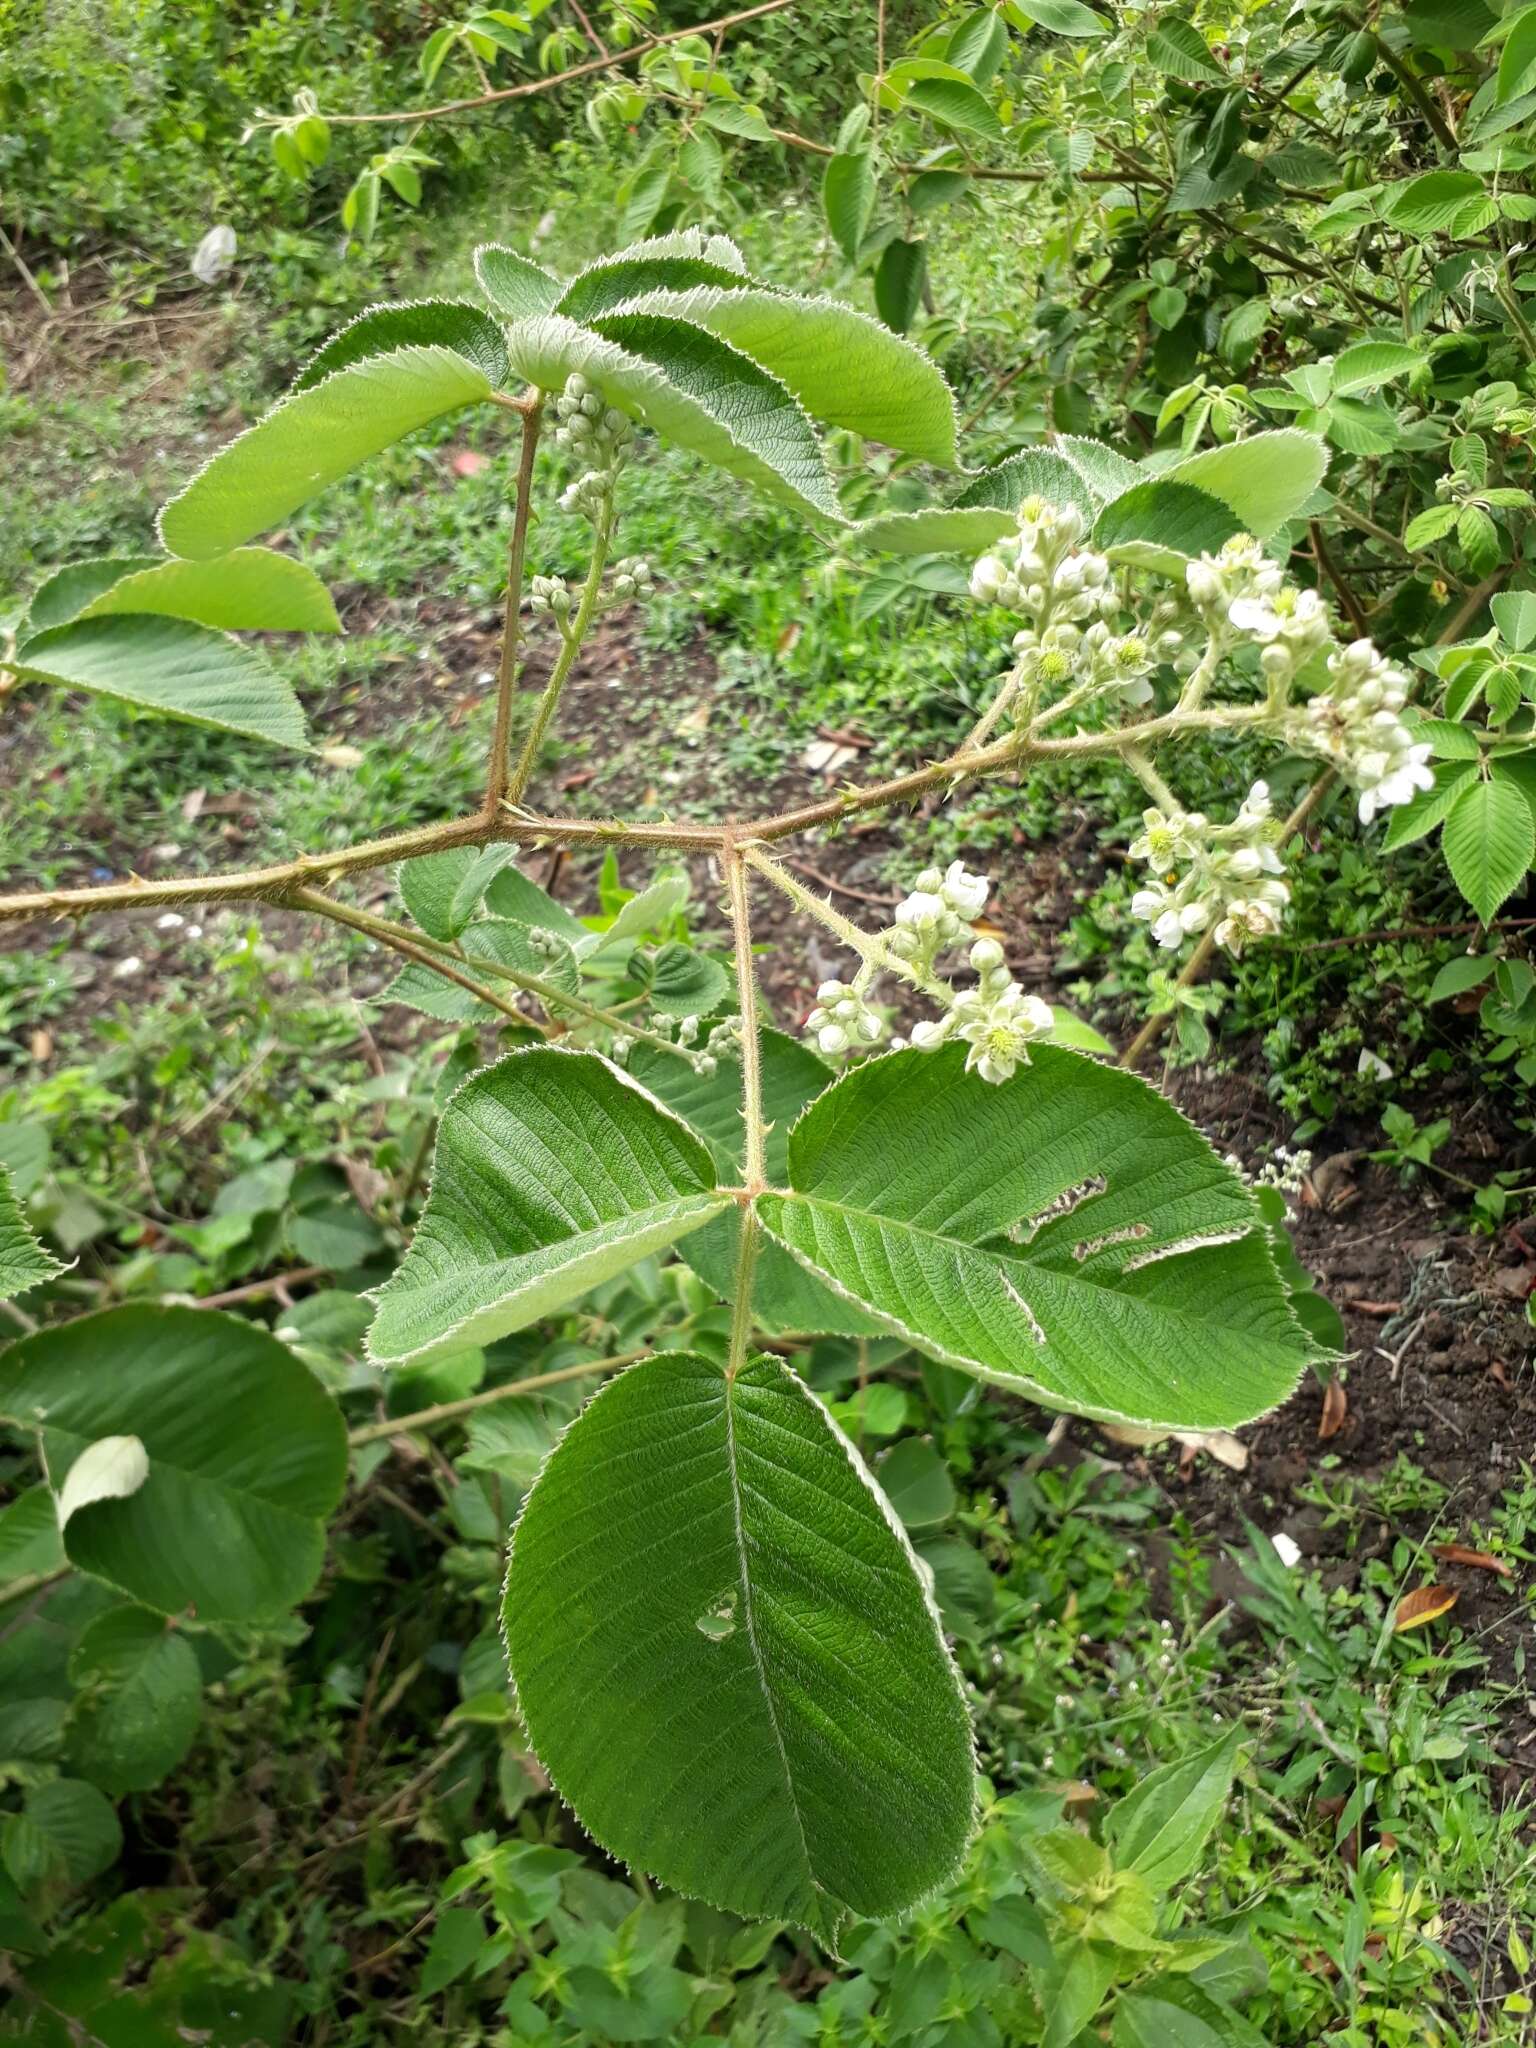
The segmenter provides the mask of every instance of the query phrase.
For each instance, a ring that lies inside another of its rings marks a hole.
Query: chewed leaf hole
[[[719,1642],[727,1640],[736,1630],[737,1591],[732,1587],[698,1617],[696,1624],[699,1631],[712,1641]]]

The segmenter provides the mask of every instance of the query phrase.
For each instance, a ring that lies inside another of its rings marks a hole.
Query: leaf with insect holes
[[[347,1475],[345,1433],[337,1406],[293,1354],[258,1326],[218,1311],[126,1305],[25,1337],[0,1355],[0,1421],[40,1434],[52,1483],[67,1497],[75,1464],[105,1437],[137,1438],[148,1461],[143,1481],[124,1497],[94,1497],[72,1510],[63,1535],[69,1562],[163,1613],[195,1608],[202,1621],[266,1620],[280,1615],[309,1590],[324,1559],[324,1520],[339,1498]]]
[[[9,1170],[0,1163],[0,1301],[6,1301],[55,1277],[65,1269],[37,1240],[26,1221]]]
[[[606,402],[649,426],[665,438],[760,488],[779,501],[839,522],[843,518],[821,446],[806,414],[787,388],[745,355],[698,327],[657,315],[603,316],[586,328],[559,314],[522,322],[509,330],[509,347],[517,373],[546,390],[560,390],[574,372],[584,375]]]
[[[485,1343],[527,1325],[697,1229],[730,1201],[716,1191],[714,1161],[702,1141],[633,1080],[596,1054],[537,1047],[513,1053],[461,1085],[442,1114],[428,1201],[406,1258],[381,1291],[367,1349],[376,1364],[421,1361]]]
[[[870,1060],[823,1093],[790,1134],[789,1193],[766,1193],[758,1207],[768,1232],[818,1275],[932,1356],[1057,1408],[1141,1426],[1212,1430],[1252,1420],[1285,1399],[1317,1349],[1293,1317],[1249,1192],[1198,1132],[1146,1084],[1081,1054],[1047,1046],[1008,1081],[996,1087],[965,1071],[963,1050],[901,1052]]]
[[[957,463],[955,405],[949,387],[931,357],[878,322],[835,301],[770,291],[733,279],[726,287],[703,285],[687,291],[652,290],[628,300],[618,311],[673,317],[704,329],[741,352],[784,385],[812,417],[897,448],[940,466],[953,467]]]
[[[217,556],[277,526],[302,504],[368,458],[431,421],[488,397],[495,386],[481,366],[449,346],[405,346],[346,365],[312,386],[291,393],[258,422],[223,449],[161,510],[160,534],[169,552],[192,560]]]
[[[1469,779],[1459,790],[1445,820],[1441,840],[1447,863],[1458,888],[1484,923],[1490,922],[1536,860],[1536,826],[1530,806],[1520,789],[1505,781]]]
[[[340,624],[330,595],[314,572],[298,560],[263,547],[245,547],[206,561],[143,558],[85,563],[58,572],[34,594],[29,616],[34,629],[86,618],[123,614],[154,615],[179,618],[224,631],[340,632]]]
[[[77,620],[33,635],[22,644],[10,665],[19,677],[92,692],[138,708],[294,749],[308,750],[303,712],[291,686],[259,652],[216,630],[179,618],[121,615]]]
[[[535,1751],[588,1830],[612,1855],[728,1912],[802,1924],[830,1942],[849,1914],[876,1917],[899,1912],[952,1875],[972,1829],[974,1764],[964,1698],[908,1542],[851,1445],[796,1376],[777,1358],[751,1358],[733,1377],[716,1360],[665,1352],[628,1369],[592,1400],[550,1455],[513,1534],[503,1620],[516,1697]]]

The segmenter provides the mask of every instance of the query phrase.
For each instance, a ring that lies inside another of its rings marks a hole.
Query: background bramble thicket
[[[109,1302],[189,1297],[231,1305],[287,1339],[366,1431],[315,1593],[280,1627],[185,1631],[171,1672],[112,1662],[112,1596],[64,1573],[30,1439],[0,1432],[0,2036],[43,2043],[796,2041],[947,2048],[1045,2042],[1468,2044],[1533,2040],[1536,1478],[1527,1304],[1536,1278],[1536,980],[1528,963],[1530,820],[1458,857],[1447,817],[1467,775],[1516,789],[1531,712],[1522,631],[1489,604],[1522,588],[1536,419],[1535,258],[1536,11],[1472,0],[1385,5],[802,4],[467,116],[353,127],[324,117],[416,107],[552,75],[703,17],[703,9],[549,6],[460,17],[433,3],[0,0],[0,629],[55,564],[144,546],[155,506],[339,324],[375,298],[465,292],[474,244],[500,238],[563,272],[635,236],[695,221],[732,232],[766,278],[845,296],[921,341],[955,385],[975,461],[1069,430],[1145,455],[1294,421],[1329,438],[1328,485],[1294,531],[1295,569],[1397,658],[1475,646],[1417,664],[1439,722],[1436,802],[1384,831],[1335,793],[1307,821],[1284,934],[1183,988],[1128,908],[1140,789],[1121,768],[1055,766],[844,832],[800,869],[850,915],[879,920],[923,864],[960,857],[996,879],[990,911],[1017,977],[1125,1041],[1150,1011],[1174,1022],[1147,1062],[1221,1148],[1288,1187],[1299,1254],[1346,1319],[1350,1360],[1246,1436],[1241,1470],[1167,1444],[1143,1453],[1049,1419],[888,1343],[821,1342],[798,1362],[886,1481],[927,1563],[970,1690],[992,1805],[965,1876],[899,1926],[858,1928],[835,1964],[805,1939],[673,1899],[595,1852],[524,1749],[494,1632],[503,1530],[581,1384],[404,1434],[374,1424],[717,1316],[684,1269],[649,1264],[551,1325],[389,1383],[359,1360],[364,1291],[388,1275],[417,1214],[435,1103],[492,1039],[379,1001],[387,963],[333,928],[238,906],[7,929],[0,955],[0,1157],[69,1274],[19,1307],[21,1324]],[[0,681],[0,876],[16,889],[254,862],[430,820],[477,800],[489,722],[505,532],[505,447],[449,426],[414,436],[295,516],[290,532],[338,594],[346,635],[285,657],[328,747],[280,773],[247,742]],[[706,816],[932,758],[972,723],[1000,657],[950,558],[859,558],[681,454],[654,452],[628,474],[626,544],[654,565],[656,596],[605,621],[585,651],[537,787],[570,810]],[[1240,1724],[1236,1787],[1180,1909],[1246,1941],[1209,2011],[1072,2015],[1048,1996],[1028,1846],[1045,1816],[1081,1819]],[[794,1031],[840,957],[785,910],[761,969],[777,1022]],[[1218,809],[1263,771],[1288,809],[1314,771],[1218,743],[1180,759],[1181,794]],[[647,878],[571,855],[537,872],[580,916],[610,915]],[[1329,366],[1362,339],[1395,343],[1399,367],[1340,390]],[[549,509],[534,532],[534,568],[569,567],[579,524]],[[718,943],[724,922],[701,870],[677,931]],[[848,449],[851,511],[872,468],[919,501],[921,479]],[[191,266],[213,228],[234,230],[234,258]]]

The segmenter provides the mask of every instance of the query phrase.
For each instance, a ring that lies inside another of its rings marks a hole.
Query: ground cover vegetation
[[[1527,256],[1536,12],[1419,0],[1401,10],[929,6],[408,10],[357,1],[253,16],[122,3],[3,11],[4,506],[0,1031],[0,2032],[17,2040],[887,2043],[1469,2043],[1533,2038],[1531,1247],[1536,598],[1523,562],[1536,402]]]

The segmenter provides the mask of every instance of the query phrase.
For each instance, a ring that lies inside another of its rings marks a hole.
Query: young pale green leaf
[[[1147,473],[1134,462],[1101,442],[1080,436],[1060,433],[1054,443],[1054,449],[1074,470],[1096,503],[1103,504],[1146,479]]]
[[[223,449],[161,510],[160,535],[170,553],[198,560],[221,555],[281,523],[292,511],[369,457],[428,422],[489,396],[494,386],[481,367],[451,348],[412,345],[350,364],[309,388],[291,393],[261,420]]]
[[[90,1622],[69,1656],[69,1678],[87,1694],[74,1715],[70,1733],[70,1753],[82,1775],[115,1797],[155,1786],[181,1761],[190,1746],[200,1720],[202,1684],[198,1660],[186,1636],[168,1627],[164,1617],[132,1606],[113,1608]]]
[[[1490,600],[1490,611],[1504,641],[1515,650],[1526,650],[1536,639],[1536,590],[1504,591]]]
[[[380,1292],[367,1348],[376,1363],[391,1365],[443,1356],[520,1329],[704,1224],[730,1200],[715,1191],[714,1163],[704,1143],[638,1084],[597,1055],[539,1047],[513,1053],[462,1084],[441,1119],[429,1198],[406,1259]]]
[[[1230,508],[1218,498],[1194,485],[1159,476],[1137,485],[1102,508],[1093,528],[1093,544],[1115,561],[1181,578],[1186,563],[1201,552],[1214,552],[1242,527]]]
[[[1117,1869],[1135,1871],[1159,1892],[1167,1891],[1197,1868],[1203,1847],[1224,1810],[1246,1735],[1239,1725],[1188,1759],[1154,1769],[1110,1809],[1103,1828]]]
[[[267,548],[245,547],[206,561],[175,559],[135,563],[116,580],[81,604],[74,616],[88,618],[125,614],[156,615],[184,619],[213,629],[334,633],[341,631],[334,604],[322,581],[306,564]]]
[[[23,1338],[0,1356],[0,1417],[19,1429],[40,1431],[53,1485],[65,1487],[71,1467],[90,1445],[117,1434],[137,1437],[148,1456],[148,1476],[128,1497],[98,1499],[71,1514],[63,1537],[70,1562],[163,1614],[193,1608],[204,1622],[275,1619],[309,1591],[324,1559],[324,1519],[340,1497],[346,1474],[345,1434],[339,1412],[307,1369],[261,1327],[215,1311],[128,1305]]]
[[[504,245],[490,244],[477,247],[473,258],[476,277],[483,293],[497,312],[509,321],[522,321],[551,311],[564,287],[561,279],[518,252]]]
[[[640,1043],[630,1056],[630,1072],[697,1131],[709,1145],[722,1180],[739,1181],[742,1165],[742,1082],[739,1056],[720,1056],[714,1074],[700,1076],[686,1063]],[[822,1283],[781,1246],[764,1237],[760,1243],[753,1284],[754,1326],[768,1334],[796,1331],[854,1335],[882,1335],[885,1326]],[[760,1032],[761,1091],[766,1124],[765,1165],[769,1180],[781,1182],[787,1177],[788,1135],[795,1118],[828,1086],[831,1076],[823,1061],[801,1041],[769,1028]],[[734,1205],[682,1241],[681,1257],[725,1300],[734,1292],[740,1227],[740,1216]]]
[[[553,314],[512,327],[508,343],[517,373],[546,390],[559,390],[574,371],[583,374],[610,404],[640,420],[666,438],[765,490],[780,502],[841,522],[843,518],[821,448],[807,415],[785,386],[745,355],[700,328],[666,317],[631,315],[601,318],[590,329]]]
[[[972,1829],[973,1761],[964,1697],[906,1538],[848,1442],[794,1374],[777,1359],[754,1358],[733,1377],[712,1359],[662,1353],[611,1381],[567,1431],[529,1496],[513,1536],[504,1613],[509,1662],[529,1737],[555,1783],[599,1844],[678,1890],[744,1916],[797,1922],[830,1942],[849,1913],[878,1918],[901,1911],[953,1873]]]
[[[1224,1428],[1252,1420],[1286,1398],[1315,1348],[1294,1320],[1247,1189],[1173,1106],[1132,1076],[1065,1049],[1044,1047],[1008,1082],[996,1087],[965,1071],[961,1050],[900,1052],[867,1062],[825,1092],[794,1128],[789,1151],[790,1194],[765,1194],[759,1210],[768,1231],[822,1278],[934,1357],[1062,1409],[1157,1428]]]
[[[1328,465],[1327,447],[1318,435],[1292,428],[1256,434],[1245,439],[1204,450],[1161,472],[1161,480],[1192,485],[1228,506],[1244,530],[1263,540],[1296,515],[1319,487]]]
[[[948,506],[877,516],[858,525],[855,536],[868,546],[889,553],[979,552],[1015,528],[1019,505],[1030,495],[1038,495],[1057,506],[1076,506],[1091,523],[1101,504],[1077,466],[1051,449],[1027,449],[978,474]]]
[[[502,328],[476,305],[447,301],[414,301],[384,305],[368,310],[333,335],[298,373],[291,388],[295,392],[309,390],[340,369],[406,348],[441,348],[454,352],[478,370],[492,387],[502,387],[508,379],[509,365]]]
[[[21,1208],[9,1170],[0,1163],[0,1301],[6,1301],[55,1277],[65,1269],[39,1242],[29,1227]]]
[[[842,427],[949,468],[957,463],[955,405],[949,387],[931,357],[878,322],[836,301],[769,292],[737,281],[727,289],[705,286],[681,293],[655,291],[632,301],[624,310],[679,319],[708,331],[752,360],[788,389],[812,417]]]
[[[1484,923],[1490,922],[1536,861],[1536,833],[1531,808],[1520,789],[1505,780],[1470,780],[1459,791],[1445,819],[1441,843],[1456,886]]]
[[[872,152],[866,148],[835,154],[828,162],[822,185],[822,203],[828,226],[839,248],[850,263],[856,260],[873,211],[876,194],[876,177]]]
[[[101,694],[142,709],[299,750],[308,747],[303,711],[290,684],[255,650],[218,631],[179,618],[123,615],[79,620],[34,635],[22,645],[11,665],[18,676]]]

